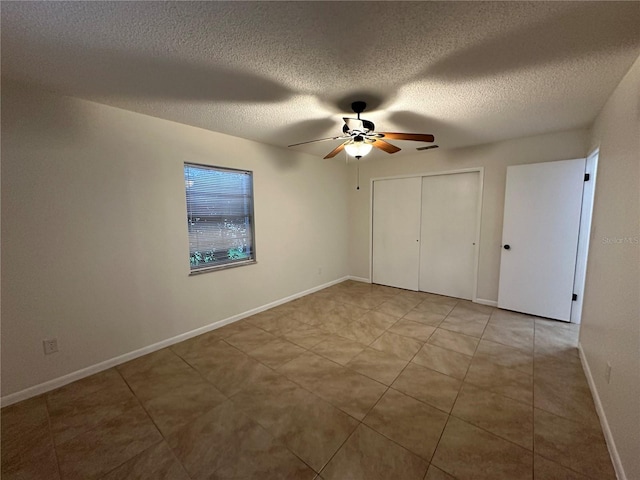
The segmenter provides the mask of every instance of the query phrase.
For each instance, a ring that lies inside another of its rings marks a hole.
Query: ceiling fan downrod
[[[366,107],[366,102],[360,101],[354,101],[356,102],[352,102],[351,107],[353,111],[357,114],[357,118],[360,119],[360,114],[365,111]]]

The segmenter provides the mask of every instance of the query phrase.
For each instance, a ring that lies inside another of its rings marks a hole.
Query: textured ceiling
[[[363,99],[371,105],[363,117],[375,122],[378,130],[434,134],[440,147],[451,148],[590,125],[611,92],[640,53],[640,2],[140,2],[2,2],[2,76],[35,84],[48,89],[150,115],[279,146],[340,134],[343,117],[351,101]],[[324,155],[340,142],[332,141],[295,148],[316,155]],[[424,143],[395,142],[406,154]]]

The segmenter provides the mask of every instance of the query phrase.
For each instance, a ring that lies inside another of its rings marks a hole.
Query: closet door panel
[[[480,179],[480,172],[466,172],[462,173],[428,176],[422,178],[422,198],[419,285],[419,290],[432,293],[472,300],[475,288],[477,243]]]
[[[373,254],[372,263],[373,283],[417,291],[419,284],[420,224],[421,195],[422,179],[418,177],[410,178],[382,180],[374,181],[373,188],[373,224],[372,235]]]

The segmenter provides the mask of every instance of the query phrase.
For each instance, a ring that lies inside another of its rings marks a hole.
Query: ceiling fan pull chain
[[[359,156],[356,157],[357,161],[357,189],[355,190],[359,190],[360,189],[359,182],[360,177],[359,172],[359,161],[361,157]]]

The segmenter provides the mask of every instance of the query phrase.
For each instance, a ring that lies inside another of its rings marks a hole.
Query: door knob
[[[506,250],[510,250],[510,248],[511,248],[509,244],[505,244],[503,248]]]

